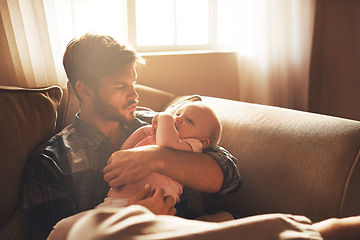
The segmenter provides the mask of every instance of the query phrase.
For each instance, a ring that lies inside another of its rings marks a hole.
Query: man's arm
[[[314,228],[318,231],[319,231],[324,240],[338,240],[342,239],[351,240],[360,239],[360,214],[359,216],[355,216],[344,218],[333,218],[329,219],[313,224]]]
[[[47,155],[43,153],[39,153],[29,159],[28,160],[24,170],[23,199],[23,203],[25,212],[26,224],[26,233],[28,239],[46,239],[53,227],[58,221],[75,213],[75,203],[70,199],[70,195],[66,191],[60,181],[66,181],[66,177],[51,158]]]
[[[210,193],[218,192],[222,187],[224,176],[222,169],[217,162],[208,154],[186,152],[155,146],[145,146],[141,147],[114,152],[108,161],[108,165],[104,168],[105,180],[109,182],[111,187],[116,188],[143,178],[153,172],[156,172],[167,176],[184,185],[199,191]]]
[[[267,240],[271,239],[286,240],[302,239],[315,240],[355,240],[359,239],[359,235],[355,235],[350,238],[346,238],[346,234],[341,235],[340,238],[322,238],[311,224],[310,220],[304,217],[281,214],[272,214],[256,216],[230,221],[218,223],[214,223],[184,219],[172,216],[156,216],[146,209],[139,206],[132,206],[121,210],[108,208],[109,209],[99,209],[84,217],[82,221],[74,225],[69,235],[68,240],[86,239],[120,239],[126,236],[130,239],[155,239],[159,236],[164,236],[164,239],[170,240],[181,239],[201,240],[208,239],[246,239]]]

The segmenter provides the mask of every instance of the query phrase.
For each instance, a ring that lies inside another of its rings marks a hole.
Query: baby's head
[[[203,143],[203,149],[207,148],[211,148],[219,143],[222,129],[221,123],[213,110],[199,101],[197,102],[192,102],[186,103],[177,109],[174,115],[175,119],[175,125],[179,134],[179,139],[191,138],[195,138],[199,140]]]

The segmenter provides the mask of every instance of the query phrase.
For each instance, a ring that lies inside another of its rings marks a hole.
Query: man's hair
[[[86,83],[95,90],[99,85],[100,80],[105,77],[109,77],[115,74],[122,74],[126,71],[130,71],[130,67],[134,66],[135,67],[145,63],[144,59],[133,50],[126,46],[122,45],[110,36],[100,35],[88,33],[78,39],[72,39],[67,46],[63,58],[63,64],[70,83],[78,99],[81,100],[76,90],[76,84],[78,81],[82,81]]]

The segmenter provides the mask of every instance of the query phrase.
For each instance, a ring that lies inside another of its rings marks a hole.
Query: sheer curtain
[[[1,51],[9,53],[10,57],[5,58],[6,61],[11,61],[6,64],[10,76],[15,76],[11,81],[2,78],[0,84],[5,85],[14,85],[24,87],[38,87],[47,86],[51,84],[65,84],[66,78],[61,62],[64,47],[60,43],[60,36],[56,20],[54,0],[34,0],[30,1],[26,0],[0,0],[0,9],[2,21],[1,29],[2,37]]]
[[[242,6],[239,13],[242,17],[242,21],[234,27],[234,31],[241,31],[242,38],[238,46],[239,86],[239,100],[278,106],[288,107],[303,110],[307,110],[309,73],[311,51],[314,20],[315,6],[315,0],[260,0],[252,1],[242,0]]]
[[[62,64],[62,57],[67,44],[72,38],[80,36],[89,31],[108,34],[114,36],[123,41],[126,35],[125,20],[125,0],[86,0],[0,0],[0,11],[1,15],[0,30],[1,38],[0,45],[0,49],[4,56],[0,56],[1,63],[0,68],[0,73],[4,73],[9,76],[0,78],[0,85],[15,85],[23,87],[36,87],[47,86],[52,84],[65,85],[67,80]]]
[[[239,100],[307,110],[309,72],[315,5],[315,0],[235,0],[240,2],[238,12],[241,20],[234,22],[232,26],[234,33],[240,33],[241,39],[237,45],[239,77]],[[76,1],[77,6],[71,0],[0,0],[0,8],[2,24],[0,25],[2,36],[0,47],[6,58],[6,67],[14,72],[9,76],[16,76],[11,84],[26,87],[35,87],[46,86],[50,84],[65,84],[66,78],[61,61],[67,43],[76,33],[75,29],[71,29],[74,13],[74,9],[95,16],[97,11],[110,11],[93,6],[84,5],[83,1]],[[114,17],[103,21],[119,23],[115,29],[113,25],[102,25],[102,29],[106,26],[110,27],[112,31],[124,30],[125,21],[116,12],[108,15]],[[122,9],[124,1],[108,1],[102,1],[106,7],[110,4],[113,9]],[[82,23],[84,29],[89,29],[89,24],[92,28],[99,20],[92,17]],[[75,21],[79,21],[85,17],[77,17]],[[0,84],[6,85],[2,78]],[[125,32],[120,34],[126,36]]]

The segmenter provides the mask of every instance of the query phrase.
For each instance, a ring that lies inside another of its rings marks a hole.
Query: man
[[[68,44],[63,61],[64,67],[68,78],[80,104],[80,111],[76,117],[75,123],[69,126],[51,139],[28,159],[24,174],[24,187],[23,194],[26,219],[27,235],[29,239],[45,239],[56,223],[62,219],[93,208],[103,201],[109,189],[109,185],[115,188],[125,184],[133,182],[153,172],[157,172],[173,179],[188,187],[202,192],[222,194],[237,190],[240,185],[240,178],[235,158],[225,150],[219,147],[204,154],[177,151],[153,146],[146,146],[139,148],[122,151],[118,151],[128,136],[138,128],[148,123],[141,120],[146,118],[148,114],[135,115],[138,96],[135,90],[136,70],[137,66],[143,64],[143,60],[136,52],[121,45],[111,37],[91,34],[86,34],[79,39],[75,39]],[[156,214],[165,214],[174,215],[176,211],[172,206],[174,199],[164,196],[162,189],[157,189],[153,195],[149,194],[148,190],[144,189],[134,196],[131,203],[144,206]]]

